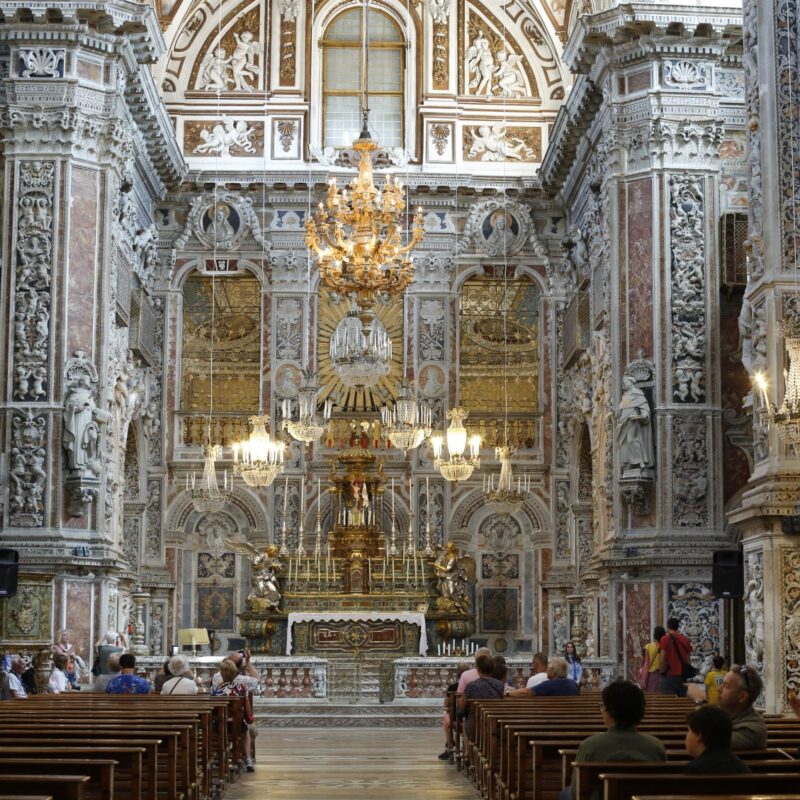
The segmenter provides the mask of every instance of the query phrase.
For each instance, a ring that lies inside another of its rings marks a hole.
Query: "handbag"
[[[675,649],[682,668],[681,674],[681,678],[686,681],[693,679],[697,674],[697,669],[683,658],[680,647],[678,646],[678,642],[674,638],[672,634],[669,634],[672,644]]]

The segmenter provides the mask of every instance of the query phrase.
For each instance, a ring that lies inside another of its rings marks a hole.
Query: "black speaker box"
[[[0,598],[5,597],[13,597],[17,591],[17,584],[19,556],[17,551],[9,548],[0,548]]]
[[[742,550],[721,550],[713,552],[712,573],[712,593],[719,598],[742,598],[744,593],[744,580],[743,557]]]

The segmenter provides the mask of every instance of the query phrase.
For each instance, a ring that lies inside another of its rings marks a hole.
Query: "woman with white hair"
[[[184,694],[188,694],[195,695],[199,691],[193,674],[186,658],[179,654],[172,657],[169,662],[169,671],[172,677],[165,681],[161,689],[161,695]]]
[[[110,630],[105,635],[101,643],[97,648],[97,656],[92,671],[93,675],[97,676],[110,674],[110,670],[108,666],[108,658],[113,653],[124,653],[125,641],[123,635],[117,632]]]

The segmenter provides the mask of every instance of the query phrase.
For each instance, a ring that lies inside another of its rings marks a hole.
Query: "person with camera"
[[[251,661],[251,655],[249,650],[245,649],[241,649],[228,655],[225,660],[231,661],[238,670],[233,682],[244,687],[249,692],[253,692],[257,691],[259,684],[259,676],[257,671]],[[217,686],[223,679],[219,671],[212,677],[212,688]]]

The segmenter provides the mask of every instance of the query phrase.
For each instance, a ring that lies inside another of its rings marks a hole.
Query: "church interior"
[[[254,712],[263,737],[280,727],[414,727],[431,737],[459,663],[487,646],[524,686],[533,653],[562,656],[569,641],[581,660],[581,689],[595,693],[617,678],[636,680],[655,627],[677,617],[692,646],[691,663],[705,675],[715,656],[754,668],[764,682],[756,706],[768,715],[789,715],[800,686],[800,243],[797,196],[800,179],[800,18],[789,0],[678,2],[574,0],[0,0],[1,243],[0,348],[0,653],[24,655],[46,686],[53,642],[67,630],[86,694],[98,648],[110,631],[151,679],[169,656],[185,652],[196,675],[209,679],[224,654],[247,650],[260,678]],[[463,787],[443,799],[477,796],[465,778]]]

